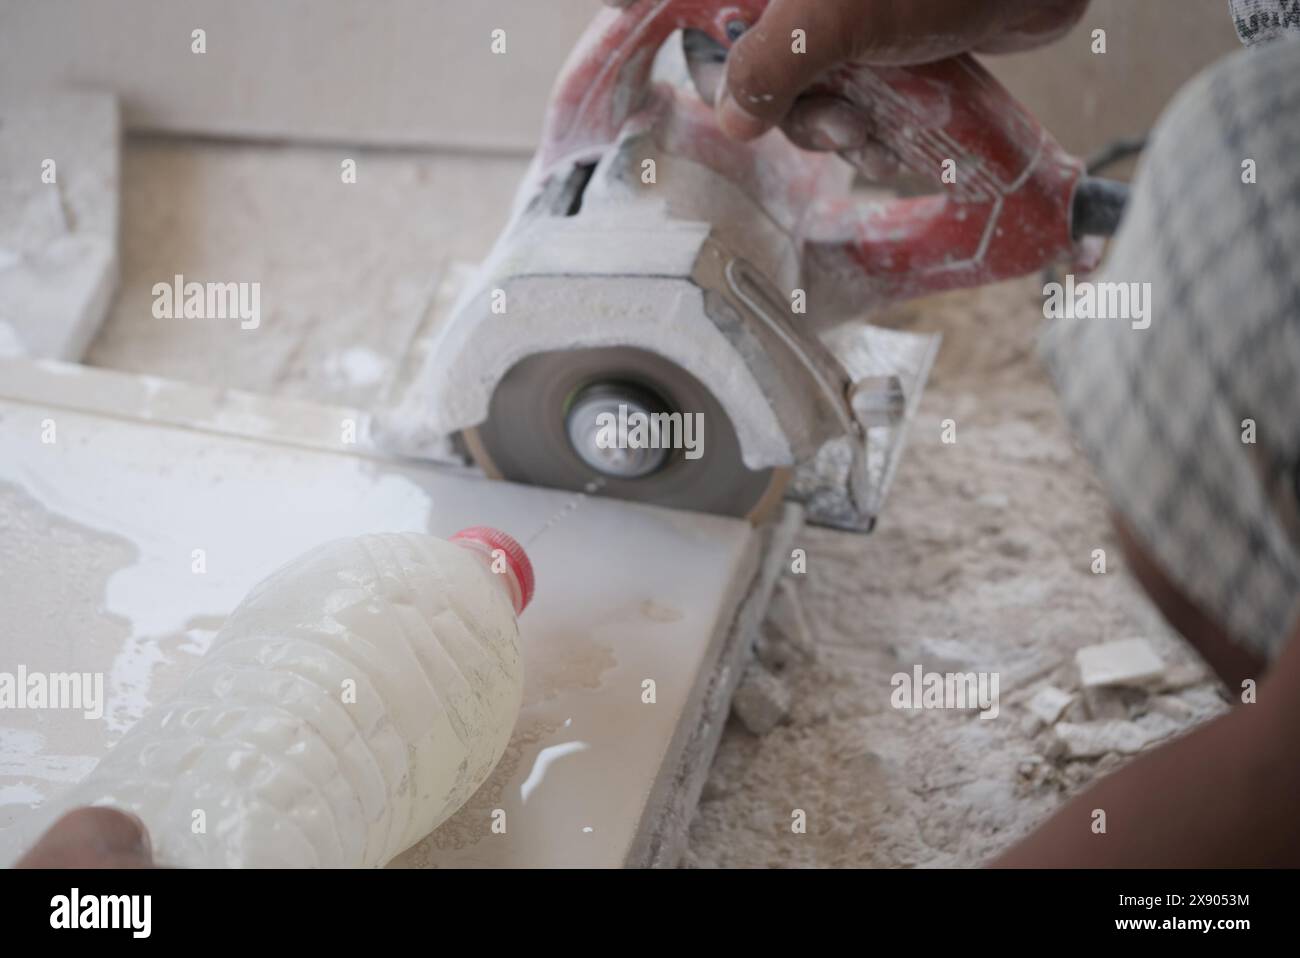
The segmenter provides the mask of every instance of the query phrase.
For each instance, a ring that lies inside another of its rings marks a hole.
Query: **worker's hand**
[[[1058,39],[1082,17],[1089,0],[771,0],[761,18],[734,44],[728,56],[725,87],[716,105],[720,127],[734,139],[750,140],[779,124],[794,143],[809,149],[871,151],[868,119],[845,101],[828,97],[797,98],[804,90],[831,68],[850,61],[899,65],[929,62],[965,52],[999,53],[1028,49]],[[807,52],[793,52],[793,32],[803,29]],[[608,7],[625,8],[646,0],[603,0]]]
[[[19,868],[147,868],[153,866],[151,846],[147,831],[140,819],[115,809],[103,807],[82,807],[67,813],[48,829],[36,844],[15,866]]]
[[[867,146],[869,123],[844,101],[815,98],[795,104],[797,96],[829,69],[849,61],[899,65],[929,62],[968,51],[1007,52],[1043,44],[1061,36],[1083,15],[1088,0],[771,0],[761,18],[733,45],[727,61],[726,88],[717,105],[719,126],[734,139],[749,140],[780,124],[793,141],[806,148],[845,150]],[[792,52],[794,30],[804,30],[806,53]]]

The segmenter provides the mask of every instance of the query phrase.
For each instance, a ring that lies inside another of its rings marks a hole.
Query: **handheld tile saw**
[[[602,11],[572,52],[553,92],[539,149],[517,195],[509,225],[431,343],[418,375],[397,404],[376,419],[378,439],[395,451],[421,456],[447,444],[495,478],[759,520],[785,496],[803,501],[809,522],[868,531],[879,513],[938,340],[863,323],[864,312],[893,301],[1025,275],[1051,264],[1090,269],[1123,210],[1124,187],[1093,178],[969,55],[909,68],[848,65],[831,72],[811,93],[845,99],[869,119],[871,137],[908,168],[936,180],[934,193],[867,198],[853,188],[859,156],[805,152],[774,131],[751,143],[733,142],[719,131],[699,81],[764,9],[767,0],[639,0],[624,9]],[[694,458],[681,448],[609,446],[597,425],[619,411],[643,416],[699,415],[704,435]],[[652,71],[670,37],[676,38],[694,84],[652,81]]]

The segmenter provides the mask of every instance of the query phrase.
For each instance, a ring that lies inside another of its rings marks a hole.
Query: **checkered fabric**
[[[1052,319],[1043,337],[1044,355],[1058,383],[1066,415],[1103,480],[1113,505],[1184,593],[1228,630],[1234,639],[1267,658],[1275,657],[1295,621],[1300,590],[1300,273],[1300,42],[1283,40],[1236,53],[1199,76],[1182,91],[1158,124],[1137,175],[1128,214],[1097,282],[1151,282],[1150,328],[1140,329],[1123,319]],[[1257,183],[1243,183],[1245,160],[1256,161]],[[1256,442],[1245,442],[1246,420],[1253,420]]]
[[[1229,0],[1230,10],[1239,36],[1246,45],[1251,46],[1289,36],[1300,34],[1300,0]]]

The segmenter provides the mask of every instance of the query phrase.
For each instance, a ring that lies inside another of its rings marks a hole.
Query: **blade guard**
[[[1069,155],[987,70],[967,55],[930,64],[904,67],[849,64],[830,72],[816,90],[846,99],[870,119],[872,138],[891,149],[905,165],[942,183],[944,172],[951,174],[941,194],[870,202],[847,197],[821,198],[810,210],[802,230],[809,266],[843,284],[867,284],[872,305],[952,289],[972,287],[1024,275],[1057,261],[1088,270],[1097,262],[1099,243],[1076,241],[1072,233],[1071,202],[1084,171],[1082,163]],[[738,27],[756,23],[768,0],[640,0],[624,10],[603,10],[573,51],[560,76],[547,117],[537,166],[543,175],[558,166],[594,160],[618,138],[621,128],[646,97],[655,53],[677,28],[699,29],[726,47]]]

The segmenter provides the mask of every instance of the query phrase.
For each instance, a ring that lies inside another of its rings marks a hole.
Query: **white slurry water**
[[[59,805],[106,804],[133,812],[147,823],[159,864],[175,866],[380,866],[421,839],[457,810],[486,779],[506,748],[521,704],[523,672],[517,617],[532,595],[532,571],[516,542],[493,530],[476,527],[446,541],[420,534],[390,534],[338,540],[310,551],[257,585],[219,631],[204,659],[169,702],[145,716]]]

